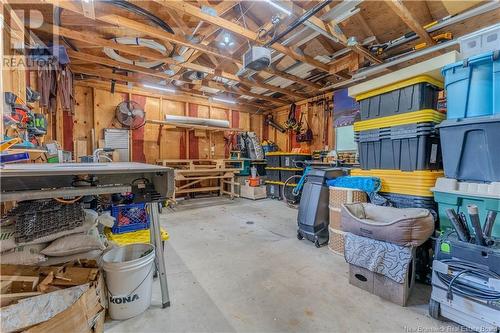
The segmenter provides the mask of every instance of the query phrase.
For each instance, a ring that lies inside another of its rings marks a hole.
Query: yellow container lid
[[[444,172],[440,170],[433,171],[427,170],[421,170],[408,172],[397,170],[373,169],[371,170],[351,169],[351,176],[367,176],[378,177],[382,180],[381,192],[393,193],[418,196],[430,197],[434,196],[431,190],[434,186],[436,179],[444,176]]]
[[[265,181],[265,184],[276,185],[282,185],[282,186],[286,184],[284,182],[274,181]],[[296,185],[298,184],[287,184],[287,186],[294,187],[298,186]]]
[[[415,77],[405,80],[401,81],[381,87],[361,94],[354,97],[358,101],[362,100],[379,95],[395,90],[407,87],[415,84],[422,83],[429,83],[443,90],[443,82],[439,81],[432,77],[427,75],[423,75]]]
[[[107,239],[116,243],[121,246],[130,244],[143,243],[150,243],[150,230],[148,229],[141,230],[120,234],[113,234],[110,228],[105,228],[104,233]],[[169,240],[169,235],[167,231],[161,228],[161,237],[163,241]]]
[[[359,121],[354,123],[354,131],[360,131],[384,128],[395,126],[411,124],[417,123],[428,122],[441,123],[446,117],[446,115],[438,111],[431,109],[424,109],[422,110],[378,118]]]

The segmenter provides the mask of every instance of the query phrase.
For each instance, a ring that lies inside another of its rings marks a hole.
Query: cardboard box
[[[244,185],[245,186],[241,186],[240,195],[240,197],[254,200],[263,199],[267,197],[266,188],[265,184],[260,186],[255,187]]]
[[[349,283],[364,290],[401,306],[406,306],[415,282],[415,255],[409,266],[405,281],[402,283],[398,283],[391,279],[381,274],[367,270],[367,269],[350,264],[349,267]]]

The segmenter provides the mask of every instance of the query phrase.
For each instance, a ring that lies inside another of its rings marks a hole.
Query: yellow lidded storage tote
[[[374,169],[370,170],[354,169],[351,172],[351,176],[359,176],[378,177],[382,180],[381,192],[403,194],[408,195],[428,197],[434,196],[430,189],[434,186],[436,179],[444,176],[444,172],[442,170],[436,171],[431,171],[423,170],[407,172],[398,170],[378,170]]]

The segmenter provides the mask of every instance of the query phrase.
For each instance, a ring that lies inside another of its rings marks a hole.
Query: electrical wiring
[[[82,198],[84,196],[79,196],[75,198],[70,200],[67,200],[59,198],[54,198],[54,200],[56,200],[58,202],[65,204],[72,204],[76,202]]]
[[[486,301],[500,301],[500,291],[496,291],[465,279],[466,276],[473,278],[473,279],[487,282],[491,278],[496,279],[500,279],[500,275],[483,268],[476,264],[454,259],[439,260],[448,265],[450,271],[456,272],[456,275],[444,274],[436,271],[438,279],[447,287],[447,294],[449,299],[452,299],[454,293],[461,296],[474,298]]]

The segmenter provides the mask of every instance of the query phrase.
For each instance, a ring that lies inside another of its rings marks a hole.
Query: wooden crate
[[[241,188],[240,197],[255,200],[261,199],[265,199],[267,196],[266,190],[266,186],[262,185],[257,187],[253,187],[248,185],[242,185]]]
[[[336,209],[340,209],[343,204],[352,203],[363,202],[367,202],[367,197],[366,193],[360,190],[347,188],[334,187],[330,187],[329,196],[329,207]]]
[[[346,232],[329,227],[329,239],[328,246],[330,250],[334,253],[339,255],[344,256],[345,233]]]

